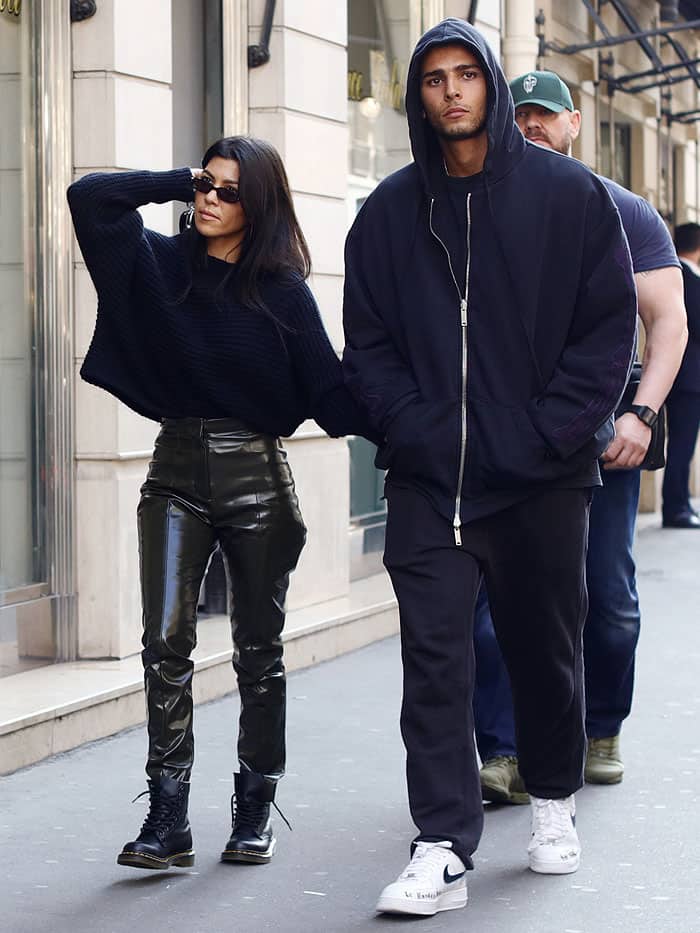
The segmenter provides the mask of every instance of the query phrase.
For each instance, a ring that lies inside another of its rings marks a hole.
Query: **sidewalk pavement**
[[[136,834],[145,811],[144,801],[128,802],[144,788],[145,730],[138,728],[54,758],[0,780],[0,834],[4,857],[0,875],[0,928],[6,933],[121,933],[125,931],[204,933],[244,930],[248,933],[352,933],[387,930],[555,933],[700,933],[700,876],[697,869],[698,807],[700,800],[700,712],[699,535],[691,531],[661,531],[654,517],[643,520],[637,547],[643,615],[635,709],[623,732],[624,783],[611,787],[585,787],[577,797],[579,830],[583,847],[582,867],[574,876],[537,876],[526,869],[529,807],[488,808],[484,836],[470,877],[468,908],[425,919],[375,918],[373,909],[379,890],[404,868],[413,831],[406,804],[402,747],[399,736],[400,668],[398,639],[392,638],[289,677],[289,769],[277,799],[293,826],[291,834],[277,817],[278,851],[269,867],[219,864],[218,855],[228,836],[233,724],[239,703],[234,695],[196,709],[197,762],[192,784],[191,813],[197,855],[194,869],[154,873],[118,867],[114,862],[121,845]]]

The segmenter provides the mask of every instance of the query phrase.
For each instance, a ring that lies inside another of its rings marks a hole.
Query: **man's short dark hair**
[[[674,241],[676,249],[678,253],[691,253],[700,249],[700,227],[697,223],[690,222],[675,227]]]

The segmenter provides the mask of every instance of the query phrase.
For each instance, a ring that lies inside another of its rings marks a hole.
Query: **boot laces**
[[[268,807],[272,805],[291,832],[292,827],[284,814],[274,801],[264,802],[243,798],[238,799],[234,793],[231,801],[233,829],[239,829],[243,827],[256,829],[266,818],[269,812]]]
[[[152,831],[158,835],[168,832],[177,821],[180,803],[180,794],[174,797],[163,794],[157,784],[149,783],[149,790],[143,792],[135,797],[132,803],[148,794],[150,798],[149,811],[140,832]]]
[[[535,842],[542,844],[557,842],[572,831],[572,816],[566,800],[550,799],[535,799],[533,803],[533,816],[532,835]]]
[[[417,842],[411,861],[400,876],[398,880],[432,881],[436,872],[443,868],[446,850],[441,846]]]
[[[617,755],[618,736],[614,736],[605,738],[589,740],[589,756],[597,758],[608,759],[615,759]]]
[[[517,770],[518,760],[516,756],[495,756],[494,758],[488,759],[484,766],[493,769],[497,769],[500,771],[505,771],[509,776],[513,767]]]

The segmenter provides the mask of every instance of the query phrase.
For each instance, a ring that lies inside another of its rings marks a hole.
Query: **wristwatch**
[[[645,405],[640,405],[632,404],[630,407],[630,411],[636,415],[644,424],[651,428],[653,428],[658,418],[658,413],[651,408]]]

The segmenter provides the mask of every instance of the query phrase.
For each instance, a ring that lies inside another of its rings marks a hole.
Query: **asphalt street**
[[[158,873],[118,867],[114,860],[122,844],[136,835],[146,810],[145,801],[130,802],[144,787],[145,732],[141,727],[54,758],[0,780],[0,836],[4,858],[0,870],[0,929],[5,933],[166,933],[230,932],[353,933],[360,931],[474,931],[493,933],[700,933],[700,873],[697,854],[700,792],[700,625],[699,598],[700,533],[662,530],[647,522],[638,535],[639,582],[644,612],[635,708],[623,731],[624,783],[613,787],[585,787],[577,796],[583,866],[573,876],[537,876],[527,870],[529,807],[487,808],[484,836],[470,877],[468,908],[426,919],[376,918],[373,909],[379,890],[404,867],[413,830],[406,806],[403,750],[399,736],[400,670],[398,639],[388,640],[289,677],[288,771],[277,800],[293,826],[291,833],[277,816],[278,850],[270,866],[221,865],[218,855],[228,836],[233,732],[239,703],[234,695],[196,709],[197,762],[192,781],[191,811],[196,853],[195,868]]]

